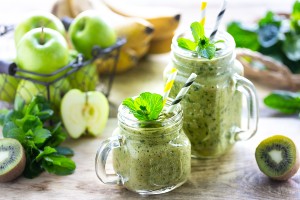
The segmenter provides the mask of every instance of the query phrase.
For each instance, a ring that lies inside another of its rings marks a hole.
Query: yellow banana
[[[129,49],[123,50],[125,49],[121,49],[119,56],[118,62],[117,64],[116,73],[120,73],[124,72],[133,67],[136,66],[137,62],[138,62],[138,58],[134,50]],[[98,69],[99,74],[107,73],[111,73],[114,65],[114,60],[112,59],[108,59],[104,60],[102,59],[98,59],[95,61]]]
[[[151,23],[154,27],[154,33],[153,40],[167,38],[175,31],[179,24],[180,18],[180,13],[178,10],[167,7],[152,7],[152,8],[140,6],[132,5],[127,5],[124,1],[118,0],[102,0],[109,8],[115,12],[121,15],[129,17],[137,17],[145,19]]]
[[[152,40],[150,44],[149,54],[157,54],[166,53],[170,51],[171,49],[171,45],[174,34],[173,32],[173,35],[172,35],[167,38],[162,39],[158,40]]]

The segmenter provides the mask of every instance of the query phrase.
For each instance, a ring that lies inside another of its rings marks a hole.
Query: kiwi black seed
[[[19,141],[10,138],[6,138],[4,139],[0,139],[0,182],[6,182],[14,180],[16,178],[21,175],[24,170],[26,162],[25,153],[23,148]]]
[[[300,165],[300,161],[298,151],[296,146],[293,141],[289,138],[285,136],[279,135],[275,135],[264,140],[258,145],[256,149],[255,154],[256,161],[260,170],[266,175],[272,179],[279,180],[286,180],[296,174],[298,170]]]

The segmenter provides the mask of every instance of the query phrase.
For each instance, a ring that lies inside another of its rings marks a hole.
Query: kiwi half
[[[14,139],[8,138],[4,138],[6,139],[0,139],[0,182],[6,182],[14,180],[16,178],[21,175],[24,170],[26,162],[26,160],[24,150],[20,142]]]
[[[279,180],[286,180],[296,174],[299,168],[300,164],[299,155],[296,146],[293,141],[289,138],[285,136],[279,135],[275,135],[264,140],[260,143],[256,149],[255,154],[256,161],[260,170],[266,175],[272,179]]]

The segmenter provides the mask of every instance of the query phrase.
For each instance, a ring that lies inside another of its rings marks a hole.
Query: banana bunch
[[[140,7],[133,9],[120,1],[112,1],[94,0],[57,0],[53,7],[52,12],[55,15],[61,18],[67,16],[74,18],[80,13],[86,10],[93,9],[98,11],[105,20],[105,18],[116,31],[119,37],[124,37],[127,39],[127,43],[121,48],[118,65],[117,66],[117,73],[124,72],[137,65],[137,62],[148,53],[164,53],[170,51],[171,41],[175,30],[179,24],[180,14],[176,11],[164,8],[155,9],[155,13],[150,8]],[[112,61],[108,60],[106,61],[97,61],[104,66],[99,67],[99,73],[105,72],[109,72],[112,66]],[[115,6],[117,3],[123,5],[119,7]]]
[[[150,22],[154,27],[154,31],[153,38],[150,43],[149,53],[156,54],[165,53],[170,51],[171,42],[174,35],[174,32],[177,28],[179,24],[180,18],[181,16],[179,11],[175,9],[164,7],[152,7],[152,8],[140,6],[128,5],[123,1],[119,0],[102,0],[111,10],[121,15],[128,17],[136,17],[144,19]]]

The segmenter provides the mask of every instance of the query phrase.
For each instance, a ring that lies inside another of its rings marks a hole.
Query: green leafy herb
[[[163,98],[161,95],[153,93],[147,92],[143,93],[141,93],[140,96],[134,99],[132,98],[126,98],[123,102],[122,104],[127,107],[128,107],[130,111],[138,120],[143,121],[149,121],[158,119],[159,115],[161,112],[163,108]]]
[[[296,113],[300,111],[300,93],[298,92],[294,92],[278,90],[276,91],[274,91],[266,97],[265,96],[264,102],[266,105],[283,113],[288,114],[292,114]]]
[[[211,42],[210,39],[205,36],[205,31],[203,26],[198,22],[193,22],[190,26],[191,31],[194,39],[194,41],[191,40],[186,38],[178,38],[177,42],[179,47],[192,51],[197,52],[198,55],[205,58],[211,59],[214,57],[217,50],[215,44],[222,41]]]
[[[292,29],[297,33],[295,34],[300,34],[300,1],[298,0],[296,1],[295,1],[291,15],[291,25]]]
[[[37,95],[28,105],[24,105],[21,101],[16,105],[14,110],[6,110],[0,111],[0,123],[3,127],[3,136],[7,138],[15,138],[21,143],[25,150],[26,158],[26,166],[23,175],[28,178],[33,178],[37,176],[45,170],[50,173],[53,173],[57,175],[65,175],[72,174],[76,167],[74,162],[70,158],[64,157],[66,156],[73,155],[73,151],[68,148],[59,146],[66,138],[66,133],[62,131],[61,124],[60,122],[56,123],[52,128],[48,125],[52,123],[54,113],[51,109],[45,98]]]
[[[237,47],[248,48],[255,51],[258,51],[263,54],[269,56],[282,63],[289,67],[290,70],[294,73],[300,73],[300,55],[299,51],[300,47],[300,1],[296,0],[294,4],[290,19],[272,12],[267,12],[265,16],[258,21],[258,23],[250,25],[237,22],[233,22],[227,25],[227,31],[234,37]],[[290,22],[290,26],[285,22]]]

